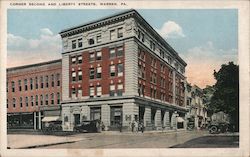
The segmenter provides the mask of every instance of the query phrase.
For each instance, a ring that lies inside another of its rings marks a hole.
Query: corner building
[[[62,61],[62,110],[63,130],[68,131],[73,130],[74,126],[85,120],[89,120],[100,119],[103,123],[106,130],[117,130],[121,124],[123,131],[127,131],[131,130],[131,123],[134,121],[143,122],[146,130],[170,129],[185,128],[185,117],[187,110],[185,103],[186,101],[185,90],[186,80],[184,75],[186,63],[180,58],[175,50],[149,25],[137,11],[133,10],[129,10],[124,12],[79,26],[67,29],[60,32],[63,44]]]

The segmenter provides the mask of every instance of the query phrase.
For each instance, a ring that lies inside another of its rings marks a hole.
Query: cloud
[[[225,50],[216,48],[213,43],[210,41],[203,45],[191,48],[192,49],[187,50],[187,52],[185,55],[181,55],[187,63],[186,72],[187,79],[189,83],[195,84],[203,88],[207,85],[212,85],[216,82],[213,75],[214,70],[218,71],[220,68],[222,64],[226,64],[230,61],[232,61],[237,64],[237,60],[238,56],[237,53],[237,49],[231,49]]]
[[[182,27],[173,21],[168,21],[164,23],[161,29],[156,29],[157,32],[166,39],[169,38],[176,38],[185,37],[184,33],[183,32]]]
[[[48,28],[44,28],[40,30],[40,35],[38,38],[34,39],[29,39],[9,33],[7,36],[7,67],[11,67],[24,65],[29,64],[46,61],[61,58],[61,39],[59,34],[54,35],[52,31]]]

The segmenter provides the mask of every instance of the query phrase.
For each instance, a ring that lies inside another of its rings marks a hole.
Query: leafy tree
[[[218,72],[214,71],[214,76],[217,81],[214,87],[215,90],[211,99],[211,101],[209,107],[213,112],[217,112],[222,111],[229,115],[232,123],[236,125],[236,129],[238,132],[239,126],[239,66],[234,64],[233,62],[228,62],[230,63],[221,65],[221,69]]]

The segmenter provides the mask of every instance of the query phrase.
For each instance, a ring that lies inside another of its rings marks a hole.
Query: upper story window
[[[33,80],[34,79],[30,78],[30,89],[33,90]]]
[[[12,88],[12,92],[15,92],[15,82],[13,81],[11,82]]]
[[[28,101],[28,97],[25,97],[25,102],[27,108],[29,103]]]
[[[35,88],[38,89],[38,79],[39,78],[35,77]]]
[[[81,38],[79,39],[78,40],[78,46],[80,49],[83,45],[82,42],[82,38]]]
[[[110,58],[114,58],[116,56],[115,52],[115,48],[111,48],[109,51],[109,54]]]
[[[74,69],[72,69],[72,81],[76,81],[76,73]]]
[[[81,64],[82,62],[82,55],[80,55],[76,58],[78,58],[78,64]]]
[[[6,101],[7,105],[7,109],[9,107],[8,103],[8,99]]]
[[[97,35],[96,40],[97,38],[96,42],[97,40],[97,43],[101,43],[101,35],[99,35],[101,34]]]
[[[96,60],[101,60],[102,58],[102,52],[101,51],[97,51],[96,54]]]
[[[60,93],[58,91],[57,96],[57,104],[60,104]]]
[[[117,89],[117,96],[122,96],[123,90],[123,84],[118,84]]]
[[[38,95],[36,95],[35,98],[35,103],[37,107],[38,105]]]
[[[92,85],[89,89],[89,94],[90,98],[93,98],[95,94],[95,90],[93,86]]]
[[[138,32],[138,39],[142,41],[143,43],[144,41],[144,35],[139,29]]]
[[[72,98],[75,98],[76,96],[76,90],[74,86],[71,88],[71,94]]]
[[[43,95],[40,95],[40,105],[43,105]]]
[[[51,78],[51,86],[54,87],[54,75],[52,73]]]
[[[72,64],[76,64],[76,57],[74,56],[72,57],[71,58],[71,62]]]
[[[49,86],[49,77],[48,76],[44,77],[47,79],[45,79],[46,83],[46,88],[50,87]]]
[[[13,108],[17,107],[16,106],[16,100],[17,99],[13,98]]]
[[[97,78],[101,78],[102,72],[102,67],[97,67],[96,79]]]
[[[21,96],[19,99],[20,107],[22,108],[23,107],[22,98]]]
[[[115,65],[110,65],[110,75],[111,77],[115,76]]]
[[[102,93],[102,88],[99,84],[96,88],[97,93],[97,97],[101,97]]]
[[[118,76],[123,76],[123,64],[121,63],[119,64],[117,64],[117,68]]]
[[[118,36],[118,38],[122,38],[123,36],[123,28],[118,28],[117,38]]]
[[[9,84],[7,79],[6,90],[7,93],[8,91],[8,86]]]
[[[123,47],[121,46],[122,47],[118,47],[117,50],[117,56],[120,57],[118,56],[123,56]]]
[[[110,93],[109,91],[110,96],[114,96],[115,92],[115,85],[111,84],[113,85],[110,85]]]
[[[54,93],[52,93],[51,96],[51,103],[53,106],[54,102]]]
[[[90,45],[96,44],[95,43],[95,42],[93,38],[92,38],[88,39],[89,46]]]
[[[82,79],[82,70],[78,70],[78,81],[81,81]]]
[[[48,94],[46,94],[45,97],[45,105],[48,105]]]
[[[95,53],[93,52],[92,51],[89,55],[89,61],[91,62],[95,60]]]
[[[90,68],[89,73],[89,79],[94,79],[95,72],[94,68]]]
[[[35,97],[31,96],[31,106],[34,106],[34,98]]]
[[[164,56],[165,56],[163,51],[161,50],[160,49],[160,54],[161,58],[163,58],[164,60]]]
[[[151,39],[150,44],[150,49],[154,51],[155,51],[155,44]]]
[[[22,91],[22,87],[21,80],[18,80],[19,91]]]
[[[116,36],[115,31],[116,30],[110,30],[110,40],[114,40]]]
[[[72,43],[72,49],[75,49],[76,47],[76,40],[73,40]]]
[[[57,86],[60,86],[60,74],[57,74],[56,76],[57,82]]]
[[[27,79],[24,80],[25,91],[27,91],[28,90]]]

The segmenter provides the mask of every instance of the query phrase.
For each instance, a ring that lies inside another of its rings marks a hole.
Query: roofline
[[[62,62],[62,59],[56,59],[58,60],[54,60],[43,62],[32,64],[20,66],[15,67],[7,68],[7,73],[8,71],[12,71],[16,70],[29,68],[37,66],[41,66],[49,64],[57,63]]]

